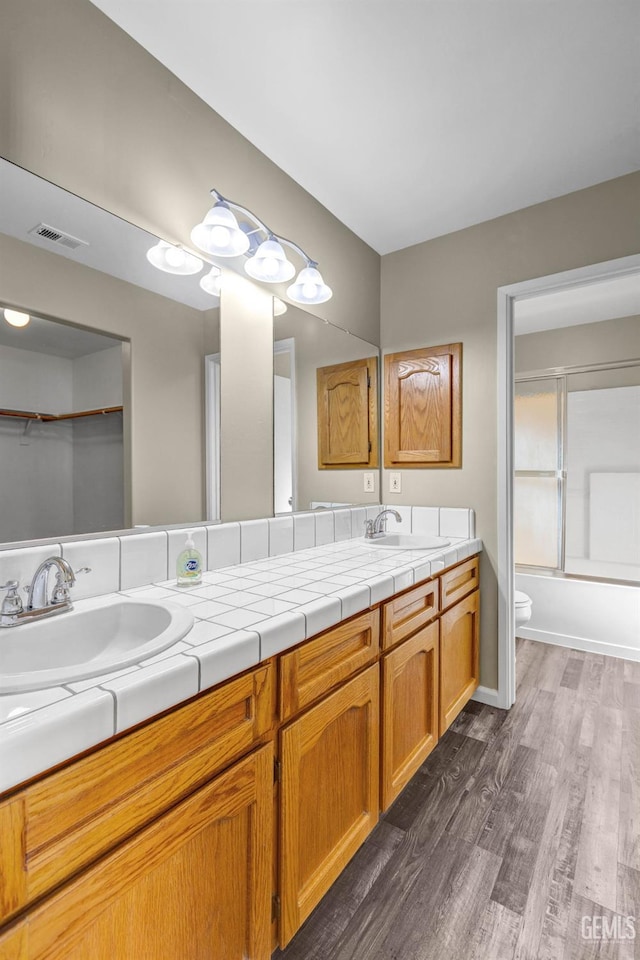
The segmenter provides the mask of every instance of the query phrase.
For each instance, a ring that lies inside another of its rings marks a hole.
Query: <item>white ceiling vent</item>
[[[41,223],[27,232],[30,234],[34,234],[45,239],[70,249],[76,249],[82,246],[89,246],[88,242],[73,236],[57,228],[51,226],[44,223]]]

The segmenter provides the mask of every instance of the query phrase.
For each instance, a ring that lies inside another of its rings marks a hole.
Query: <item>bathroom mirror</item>
[[[206,482],[205,357],[218,354],[223,383],[231,384],[238,375],[232,364],[225,366],[220,334],[225,312],[214,297],[200,289],[199,280],[208,270],[207,264],[199,274],[182,276],[161,272],[148,262],[146,252],[159,241],[151,234],[5,160],[0,158],[0,304],[45,320],[55,320],[62,327],[103,335],[124,346],[122,431],[124,490],[122,506],[125,527],[195,523],[214,518],[207,510]],[[238,495],[220,510],[217,520],[243,519],[242,488],[249,482],[270,486],[260,468],[248,478],[246,469],[233,462],[238,435],[235,425],[233,434],[227,429],[223,455],[223,485]],[[308,489],[292,507],[301,508],[306,502],[363,501],[365,493],[355,489],[343,490],[334,478]],[[73,535],[82,532],[76,527],[65,531],[62,524],[53,533],[49,527],[12,529],[12,542],[42,537]],[[269,471],[273,464],[272,421],[261,423],[262,444],[272,450]],[[263,363],[273,379],[272,328]],[[298,311],[319,329],[328,326],[319,319]],[[344,338],[345,346],[356,339],[328,324]],[[270,491],[269,504],[259,515],[273,513],[273,499]],[[4,493],[0,489],[0,512],[8,509]],[[376,471],[374,502],[379,486]]]

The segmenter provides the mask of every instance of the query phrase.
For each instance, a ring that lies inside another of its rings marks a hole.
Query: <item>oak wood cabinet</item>
[[[268,735],[272,727],[275,702],[273,665],[265,664],[232,680],[218,688],[41,779],[0,804],[3,858],[0,887],[0,910],[3,921],[92,862],[174,805]]]
[[[318,469],[378,467],[378,449],[377,358],[373,357],[317,368]]]
[[[439,720],[438,703],[439,668],[439,624],[437,621],[421,629],[382,658],[382,728],[381,751],[381,787],[382,809],[386,810],[437,744]]]
[[[461,365],[462,343],[455,343],[385,355],[385,395],[384,399],[385,437],[384,465],[388,468],[460,467],[461,463]]]
[[[129,960],[132,956],[153,960],[266,958],[277,944],[286,945],[373,828],[380,814],[397,796],[478,686],[479,568],[477,555],[355,616],[13,792],[0,803],[0,960]]]
[[[438,579],[434,578],[397,596],[383,605],[383,649],[388,649],[413,634],[417,630],[431,621],[437,616],[440,609],[440,584]]]
[[[346,683],[280,731],[281,790],[280,805],[280,889],[281,908],[280,943],[285,946],[377,823],[379,809],[379,669],[377,663]]]
[[[273,763],[271,745],[266,745],[222,773],[63,887],[42,904],[31,909],[16,932],[26,940],[22,956],[27,960],[129,960],[133,957],[155,960],[208,960],[212,957],[265,960],[270,956],[272,801]]]
[[[480,611],[479,590],[475,590],[442,614],[440,621],[440,734],[441,737],[477,688],[479,673],[479,615]]]

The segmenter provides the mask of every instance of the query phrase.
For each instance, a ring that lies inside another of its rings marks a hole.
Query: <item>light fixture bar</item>
[[[265,239],[256,248],[254,243],[249,243],[245,253],[249,258],[245,264],[245,270],[252,278],[265,282],[274,283],[289,280],[295,274],[295,268],[287,258],[282,249],[283,245],[294,251],[305,263],[303,270],[299,272],[297,281],[286,290],[291,299],[304,304],[311,304],[324,302],[332,297],[332,289],[325,284],[317,268],[317,264],[296,242],[275,233],[249,209],[224,196],[216,189],[212,187],[210,194],[216,204],[237,211],[254,224],[254,228],[250,231],[244,230],[244,234],[247,239],[259,232],[265,233]]]

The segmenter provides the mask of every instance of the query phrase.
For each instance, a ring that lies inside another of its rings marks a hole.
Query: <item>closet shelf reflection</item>
[[[106,407],[82,411],[60,414],[49,414],[27,411],[0,409],[0,417],[20,418],[30,421],[50,422],[99,415],[105,415],[113,413],[118,413],[123,411],[123,405],[118,406]]]

